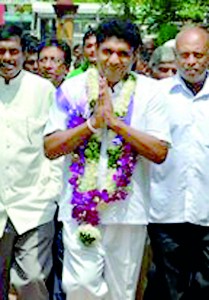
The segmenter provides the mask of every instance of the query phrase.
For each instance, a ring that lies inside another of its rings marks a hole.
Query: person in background
[[[58,88],[65,78],[67,72],[71,63],[71,50],[69,46],[64,42],[58,40],[54,38],[48,38],[40,44],[38,53],[39,55],[39,74],[43,77],[47,78],[53,83],[56,88]],[[50,298],[53,300],[61,300],[65,299],[65,295],[62,289],[62,279],[63,257],[62,229],[62,222],[58,222],[57,218],[58,214],[58,207],[55,216],[55,234],[53,248],[53,266],[51,274],[48,282],[48,286],[50,294]]]
[[[72,56],[72,61],[71,66],[72,64],[73,69],[76,69],[80,67],[82,63],[83,57],[82,45],[81,44],[77,44],[73,47]]]
[[[0,300],[8,300],[10,283],[14,287],[19,300],[49,300],[49,294],[46,286],[46,282],[52,267],[52,246],[54,234],[54,216],[56,208],[56,202],[59,197],[62,183],[61,178],[61,167],[58,161],[50,163],[44,156],[43,141],[43,131],[48,117],[49,109],[54,99],[55,88],[49,81],[27,71],[23,70],[24,56],[24,41],[21,28],[15,25],[7,25],[0,26],[0,116],[1,120],[0,125],[1,136],[0,177]]]
[[[38,55],[39,73],[41,76],[50,80],[56,88],[62,83],[68,72],[71,64],[71,50],[69,45],[63,41],[58,40],[55,38],[47,38],[39,44]]]
[[[160,46],[159,47],[155,49],[153,53],[149,62],[149,66],[151,71],[151,76],[156,79],[161,79],[169,77],[175,75],[177,71],[177,69],[175,61],[175,55],[174,50],[172,47]]]
[[[136,56],[136,60],[132,68],[132,70],[139,74],[145,75],[146,76],[150,76],[150,71],[148,63],[149,61],[149,56],[144,47],[143,45],[139,50]]]
[[[89,68],[86,72],[64,81],[57,92],[57,100],[51,109],[48,125],[45,130],[45,152],[48,158],[55,159],[61,156],[65,157],[63,198],[60,209],[60,217],[63,221],[64,251],[63,286],[67,294],[67,299],[80,300],[111,299],[116,300],[134,300],[146,236],[147,210],[149,203],[149,161],[161,164],[166,157],[170,140],[166,108],[163,98],[160,94],[155,81],[130,71],[141,42],[139,27],[129,21],[109,20],[101,23],[96,31],[96,54],[97,68]]]
[[[25,45],[24,54],[24,59],[23,68],[26,70],[35,74],[38,74],[38,48],[39,42],[37,38],[33,36],[26,34],[28,35],[24,35],[24,41]]]
[[[172,147],[165,162],[160,166],[152,166],[151,195],[151,203],[148,230],[153,252],[153,258],[156,268],[152,279],[148,280],[148,284],[145,294],[145,300],[159,299],[164,300],[208,300],[209,290],[209,175],[208,171],[209,159],[208,151],[209,143],[209,80],[208,76],[209,46],[209,36],[207,31],[202,28],[194,26],[181,29],[183,30],[176,36],[176,55],[177,75],[171,77],[164,80],[158,81],[167,100],[172,139]]]
[[[76,69],[69,72],[66,78],[70,78],[82,73],[86,71],[89,67],[97,65],[96,64],[96,41],[95,30],[91,28],[89,28],[87,32],[84,34],[83,41],[83,62],[80,67]]]

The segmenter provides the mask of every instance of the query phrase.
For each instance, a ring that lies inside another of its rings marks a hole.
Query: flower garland
[[[131,179],[137,160],[137,154],[132,148],[130,144],[125,142],[123,138],[108,128],[107,138],[108,142],[107,150],[108,162],[106,178],[103,183],[102,188],[98,183],[98,165],[100,157],[100,151],[102,139],[102,131],[92,135],[88,141],[86,141],[72,153],[72,162],[69,168],[71,176],[69,182],[73,188],[71,202],[72,206],[72,217],[79,223],[78,234],[79,239],[87,246],[91,245],[101,238],[100,232],[95,226],[99,225],[100,221],[100,211],[106,209],[109,203],[117,201],[125,200],[130,190]],[[124,122],[128,123],[126,118],[130,110],[130,101],[133,97],[136,83],[136,77],[134,73],[131,73],[124,83],[120,95],[113,105],[115,115],[124,119]],[[93,68],[88,70],[87,81],[87,90],[89,107],[92,112],[98,98],[99,93],[98,78],[98,74],[97,69]],[[69,115],[68,126],[70,128],[76,127],[87,120],[77,112]]]

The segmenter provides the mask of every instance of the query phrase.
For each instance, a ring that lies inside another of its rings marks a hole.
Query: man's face
[[[47,46],[42,49],[39,55],[39,74],[44,77],[49,79],[55,86],[59,86],[63,80],[67,72],[67,67],[65,63],[65,54],[59,47],[53,46]]]
[[[83,53],[82,55],[82,45],[81,47],[80,45],[76,47],[73,51],[73,55],[77,58],[78,58],[82,57]]]
[[[175,62],[160,62],[158,66],[154,67],[153,68],[152,73],[152,77],[158,79],[162,79],[175,75],[177,71],[177,68]]]
[[[208,38],[207,34],[200,30],[191,30],[186,32],[181,35],[177,41],[176,47],[176,51],[177,57],[176,61],[179,73],[184,79],[191,83],[196,83],[201,81],[204,79],[208,65],[208,58],[209,60],[208,51]]]
[[[83,56],[92,64],[96,64],[96,36],[93,35],[91,36],[85,40],[85,44],[83,48]]]
[[[0,76],[4,77],[5,79],[9,80],[15,77],[19,72],[22,68],[23,64],[23,54],[22,50],[21,41],[19,37],[15,37],[5,40],[1,40],[0,43]]]
[[[125,77],[126,74],[129,73],[134,62],[135,58],[135,53],[133,49],[128,43],[121,39],[114,37],[110,37],[112,38],[107,38],[104,42],[99,45],[97,49],[97,58],[98,68],[101,75],[106,77],[109,83],[114,84],[118,82]]]
[[[38,54],[36,53],[26,53],[24,54],[25,58],[23,66],[24,69],[28,71],[33,73],[38,74]]]

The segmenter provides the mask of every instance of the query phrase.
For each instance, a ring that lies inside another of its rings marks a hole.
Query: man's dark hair
[[[23,31],[22,27],[18,26],[14,24],[5,24],[0,26],[0,40],[7,40],[9,39],[18,37],[20,40],[21,45],[22,47],[23,52],[25,48],[25,41],[23,35]]]
[[[83,37],[83,43],[82,44],[84,48],[86,41],[86,40],[90,38],[92,36],[96,36],[96,31],[91,27],[89,27],[87,31],[85,33]]]
[[[24,51],[28,53],[37,53],[38,51],[39,41],[36,37],[29,34],[25,34],[23,37],[25,48],[24,46]]]
[[[55,38],[46,38],[39,44],[38,51],[38,58],[43,48],[48,47],[54,46],[58,48],[64,52],[65,62],[66,65],[69,66],[71,65],[71,49],[69,45],[65,42],[63,40],[59,40]]]
[[[75,51],[76,49],[80,49],[78,48],[82,46],[80,44],[76,44],[75,46],[74,44],[73,51]]]
[[[140,31],[137,25],[132,23],[130,20],[126,20],[115,19],[111,20],[103,21],[101,24],[100,23],[96,31],[96,35],[97,43],[98,45],[104,42],[106,39],[114,36],[125,41],[132,47],[136,50],[141,46],[142,46],[142,41],[140,33]]]

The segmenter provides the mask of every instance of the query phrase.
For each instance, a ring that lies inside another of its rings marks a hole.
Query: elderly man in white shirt
[[[192,27],[181,30],[176,39],[176,60],[178,71],[178,75],[159,82],[162,87],[168,103],[172,141],[172,147],[165,162],[161,166],[152,166],[151,197],[151,204],[148,230],[151,241],[156,269],[148,284],[145,296],[146,300],[160,299],[164,300],[195,299],[207,300],[209,296],[209,174],[208,170],[209,160],[209,82],[207,70],[208,63],[209,39],[208,34],[204,29],[197,27]]]
[[[52,106],[48,124],[45,131],[45,147],[46,155],[52,159],[65,155],[64,187],[60,213],[60,218],[64,223],[64,260],[63,285],[67,295],[67,299],[82,300],[108,299],[115,300],[135,300],[135,292],[143,253],[146,234],[147,216],[149,201],[149,168],[150,162],[161,163],[166,157],[170,140],[166,106],[156,87],[155,81],[144,76],[130,72],[140,41],[139,28],[131,23],[114,20],[99,25],[97,32],[97,54],[98,70],[91,68],[82,74],[67,80],[63,83],[57,93],[57,102]]]
[[[49,109],[54,99],[55,89],[49,81],[22,69],[23,63],[23,47],[22,32],[20,28],[14,25],[4,25],[0,30],[0,120],[1,144],[0,167],[0,291],[0,300],[7,300],[10,282],[13,284],[20,300],[48,300],[49,296],[46,285],[46,281],[52,266],[52,259],[51,250],[54,232],[53,219],[56,207],[55,202],[58,198],[61,187],[61,169],[58,162],[51,163],[45,158],[43,148],[43,131],[48,118]],[[11,271],[11,282],[10,279],[10,269]]]

